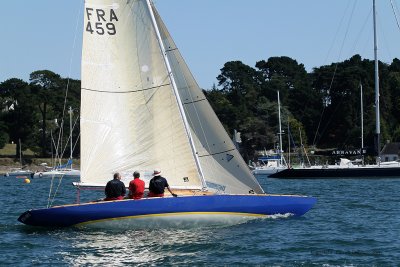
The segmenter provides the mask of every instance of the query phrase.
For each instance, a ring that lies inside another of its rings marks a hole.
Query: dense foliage
[[[75,117],[79,114],[80,100],[80,81],[62,78],[59,75],[47,70],[37,71],[30,74],[30,83],[14,78],[6,80],[0,84],[0,102],[1,108],[0,119],[0,147],[3,147],[6,142],[13,142],[17,144],[15,155],[19,157],[19,142],[21,140],[22,150],[29,148],[39,156],[44,157],[62,155],[64,150],[68,151],[65,147],[69,137],[70,128],[69,125],[69,115],[64,108],[72,107],[74,111]],[[79,137],[79,123],[77,123],[73,132],[73,140]],[[79,155],[79,146],[76,146],[75,153]],[[67,157],[70,155],[63,155]]]
[[[207,97],[228,132],[233,134],[234,128],[242,133],[242,152],[247,159],[253,158],[257,150],[276,148],[278,141],[279,124],[278,117],[277,92],[280,92],[282,127],[284,131],[283,140],[283,148],[299,148],[301,144],[321,148],[359,148],[361,132],[360,92],[361,84],[363,89],[364,125],[364,135],[365,145],[374,146],[375,121],[374,62],[356,55],[347,60],[313,69],[312,73],[307,73],[303,65],[288,57],[274,57],[256,62],[254,67],[248,66],[239,61],[226,62],[217,78],[218,84],[205,91]],[[29,148],[41,156],[49,156],[54,151],[58,143],[59,150],[64,150],[69,136],[69,121],[67,109],[70,105],[74,111],[74,122],[79,114],[80,92],[80,81],[63,78],[48,70],[31,72],[29,83],[15,78],[0,83],[0,147],[11,141],[16,143],[21,139],[23,148]],[[383,142],[387,141],[400,142],[400,60],[395,58],[391,64],[379,63],[381,124],[381,134]],[[79,122],[74,129],[73,140],[79,139]],[[73,153],[79,156],[79,143]]]
[[[299,148],[301,144],[311,146],[315,148],[340,148],[344,149],[361,148],[361,96],[360,92],[361,84],[363,89],[364,139],[365,146],[374,147],[375,119],[374,61],[362,59],[358,54],[342,62],[316,68],[311,73],[307,73],[303,65],[288,57],[274,57],[257,62],[254,68],[246,65],[239,61],[227,62],[221,70],[221,74],[217,78],[219,83],[212,90],[207,92],[207,96],[216,112],[224,124],[228,132],[232,133],[235,128],[242,133],[242,146],[244,155],[253,158],[255,150],[277,148],[279,128],[278,118],[277,91],[280,91],[282,126],[285,131],[283,138],[283,148],[287,150],[289,142],[292,149]],[[380,88],[381,134],[383,142],[389,141],[400,142],[400,60],[394,59],[390,65],[379,62]]]

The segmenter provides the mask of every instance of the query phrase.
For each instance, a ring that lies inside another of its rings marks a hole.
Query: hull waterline
[[[390,178],[400,178],[400,167],[378,167],[374,168],[360,167],[355,168],[335,168],[297,169],[287,169],[267,176],[271,178],[292,179],[297,179],[308,178],[312,179],[325,178]]]
[[[301,216],[311,209],[316,202],[316,198],[300,196],[268,195],[214,195],[212,196],[186,196],[174,198],[170,197],[104,202],[99,202],[62,206],[43,209],[30,210],[23,213],[18,219],[22,223],[33,226],[52,227],[61,227],[78,226],[108,228],[130,227],[128,228],[148,228],[164,226],[191,226],[217,224],[234,224],[261,217],[280,214],[289,214],[295,216]]]

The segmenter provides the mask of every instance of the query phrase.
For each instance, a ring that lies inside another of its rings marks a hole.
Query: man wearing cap
[[[177,197],[177,195],[172,192],[167,181],[164,177],[161,176],[161,172],[159,169],[155,169],[153,175],[155,176],[150,180],[149,187],[149,192],[148,197],[163,197],[165,188],[167,188],[169,192],[170,192],[172,196]]]
[[[133,174],[134,179],[129,183],[129,198],[134,199],[141,199],[143,196],[145,188],[145,183],[144,181],[140,179],[140,173],[137,171],[136,170]]]
[[[126,193],[126,189],[124,184],[121,180],[120,182],[121,176],[119,173],[115,173],[113,179],[107,183],[105,190],[106,198],[104,199],[105,201],[116,200],[123,200]]]

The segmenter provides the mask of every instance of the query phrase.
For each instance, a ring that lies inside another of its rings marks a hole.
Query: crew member
[[[134,179],[129,183],[129,198],[134,199],[141,199],[143,196],[145,188],[145,183],[144,181],[140,179],[140,173],[137,171],[136,170],[133,174]]]
[[[165,188],[167,188],[169,192],[170,192],[172,196],[177,197],[177,195],[176,194],[172,192],[166,179],[167,178],[165,178],[161,176],[161,172],[159,169],[155,169],[153,175],[154,177],[150,180],[149,187],[149,192],[148,196],[151,197],[163,197]]]
[[[105,192],[106,198],[104,199],[105,201],[116,200],[123,200],[126,193],[126,189],[124,184],[121,180],[121,176],[119,173],[115,173],[113,179],[108,182],[105,188]]]

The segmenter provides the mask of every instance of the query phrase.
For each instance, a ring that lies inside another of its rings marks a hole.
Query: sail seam
[[[164,51],[166,52],[171,52],[179,49],[175,48],[172,48],[174,49],[168,49]]]
[[[114,93],[118,94],[129,93],[143,92],[144,91],[156,89],[167,86],[171,85],[170,84],[169,82],[168,84],[164,84],[159,86],[152,87],[140,89],[139,90],[123,91],[110,91],[98,90],[86,88],[81,87],[83,88],[80,89],[94,92],[107,93]]]
[[[197,157],[203,157],[216,155],[225,153],[236,150],[234,149],[229,149],[231,150],[227,150],[223,151],[210,154],[206,155],[200,155]]]
[[[182,103],[185,105],[191,104],[203,101],[207,100],[205,98],[203,99],[198,100]]]

